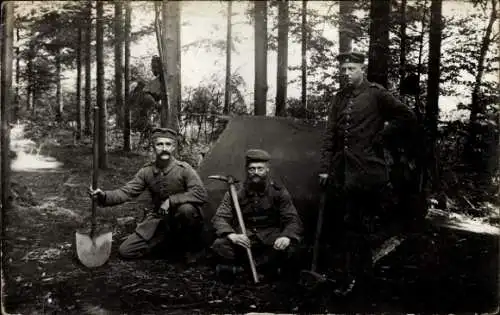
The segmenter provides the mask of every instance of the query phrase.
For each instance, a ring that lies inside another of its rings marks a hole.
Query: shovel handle
[[[92,177],[92,188],[93,190],[97,189],[98,184],[99,166],[99,151],[97,139],[99,132],[99,106],[95,105],[93,108],[94,112],[94,121],[93,144],[93,154]],[[92,198],[91,230],[92,237],[95,231],[96,223],[96,202],[95,198]]]
[[[246,230],[240,206],[237,197],[236,189],[233,183],[229,184],[230,193],[236,212],[240,228],[243,234],[246,235]],[[255,263],[253,258],[252,253],[250,248],[247,248],[246,250],[249,261],[250,266],[254,282],[254,283],[258,283],[259,282],[256,269]]]
[[[318,217],[315,236],[313,251],[313,256],[311,270],[313,272],[315,272],[317,265],[318,258],[319,252],[320,239],[322,231],[324,210],[326,199],[326,193],[322,192],[320,199],[318,213]]]

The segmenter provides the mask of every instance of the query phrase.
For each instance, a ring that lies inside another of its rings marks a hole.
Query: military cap
[[[247,164],[253,162],[265,162],[269,161],[271,157],[269,153],[263,150],[259,149],[249,149],[246,153],[246,160]]]
[[[365,58],[364,54],[357,52],[343,52],[345,53],[341,53],[337,56],[337,60],[341,63],[345,63],[347,62],[354,63],[364,63]]]
[[[153,139],[158,137],[162,137],[176,139],[178,135],[177,132],[172,129],[168,128],[155,128],[152,130],[152,134],[151,136]]]

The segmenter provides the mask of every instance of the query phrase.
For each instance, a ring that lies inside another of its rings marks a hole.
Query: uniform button
[[[347,150],[348,148],[348,146],[346,145],[344,145],[344,149]]]

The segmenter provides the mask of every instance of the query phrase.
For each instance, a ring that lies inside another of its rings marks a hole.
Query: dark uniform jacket
[[[383,140],[385,136],[403,128],[413,128],[416,124],[416,118],[410,109],[394,97],[381,85],[364,80],[360,87],[353,89],[346,88],[338,92],[329,112],[328,126],[324,135],[322,150],[321,172],[330,174],[333,181],[346,189],[353,188],[364,188],[376,186],[387,183],[389,174],[388,166],[384,157]]]
[[[158,210],[163,202],[168,198],[170,201],[170,206],[174,208],[183,203],[189,203],[200,208],[207,201],[207,192],[199,176],[193,168],[187,163],[171,157],[171,163],[163,170],[158,168],[154,162],[150,162],[146,164],[135,174],[134,178],[127,183],[123,187],[109,191],[105,191],[105,197],[99,202],[103,206],[111,206],[123,203],[132,199],[140,195],[144,190],[148,189],[151,194],[154,213]],[[137,232],[146,239],[151,238],[161,218],[149,218],[138,226]]]
[[[237,190],[237,194],[248,237],[254,235],[266,245],[272,245],[278,237],[285,236],[296,242],[301,241],[302,227],[302,223],[289,193],[286,188],[272,181],[269,181],[265,190],[259,193],[247,189],[245,184],[241,185]],[[231,233],[241,233],[235,211],[232,202],[230,194],[227,192],[224,197],[213,218],[212,222],[218,237],[223,237]]]

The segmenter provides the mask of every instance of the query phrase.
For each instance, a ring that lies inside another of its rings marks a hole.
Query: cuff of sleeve
[[[106,204],[106,198],[107,196],[105,191],[103,195],[99,195],[99,197],[97,199],[98,204],[101,206],[105,206]]]
[[[221,231],[220,231],[217,233],[221,238],[226,237],[230,234],[234,233],[236,232],[232,229],[225,229]]]
[[[178,205],[179,203],[179,199],[177,195],[172,195],[168,198],[170,201],[170,205],[173,206]]]
[[[290,239],[292,241],[297,243],[300,242],[300,238],[298,236],[289,234],[287,233],[283,233],[279,236],[282,237],[286,237]]]

